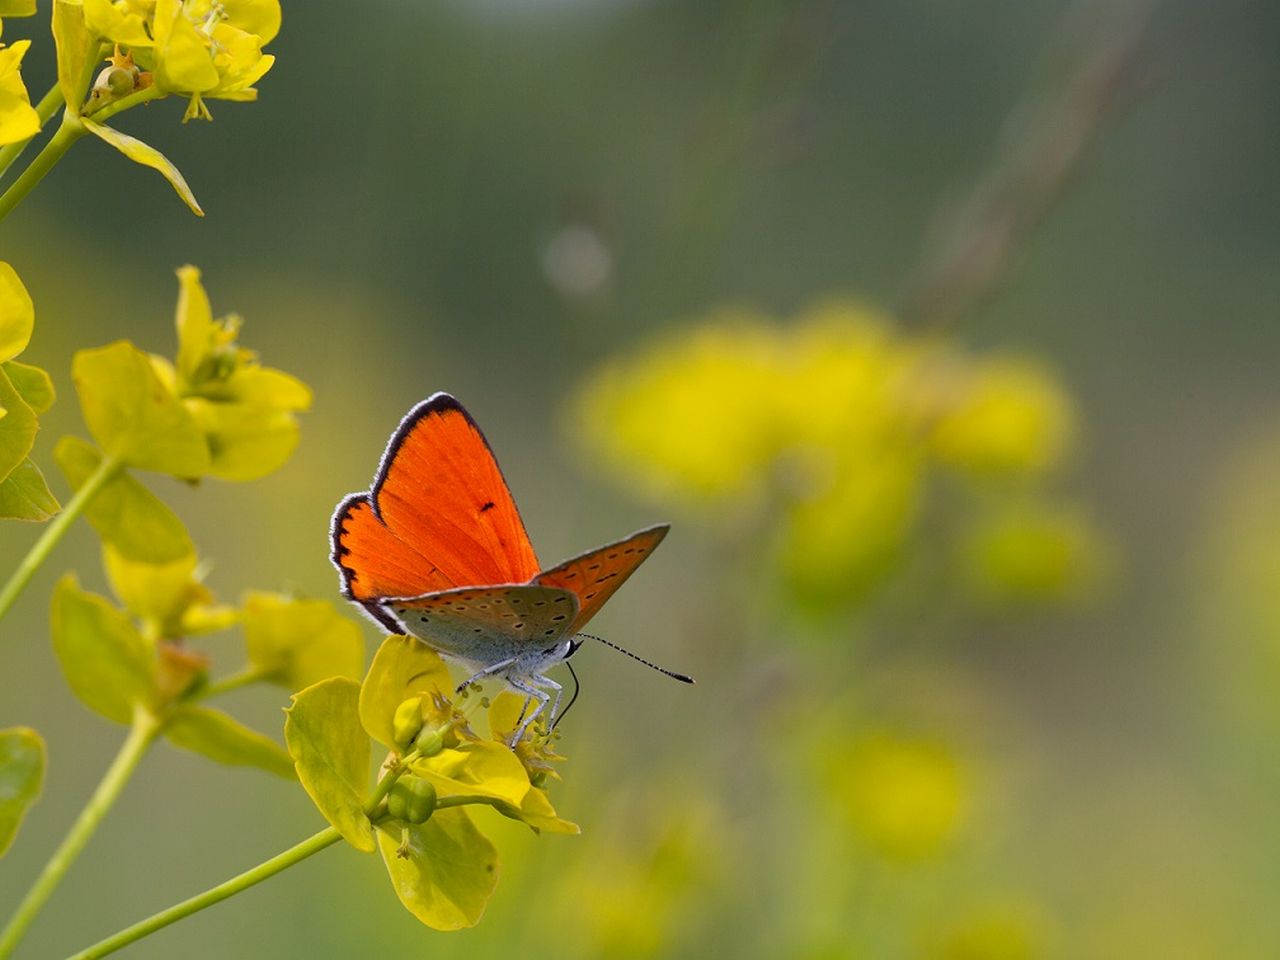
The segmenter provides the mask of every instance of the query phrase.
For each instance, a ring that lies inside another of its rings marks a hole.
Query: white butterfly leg
[[[554,700],[551,706],[547,724],[548,730],[552,728],[558,715],[563,692],[563,686],[557,682],[543,675],[534,675],[531,680],[541,686],[546,687],[554,691]]]
[[[513,746],[519,743],[528,727],[547,706],[551,698],[547,693],[521,679],[508,676],[507,681],[512,688],[526,694],[525,710],[522,714],[523,718],[509,741],[509,745]],[[538,701],[532,711],[528,710],[529,701]]]
[[[459,694],[471,684],[501,671],[515,663],[516,658],[512,657],[489,666],[465,680],[455,688],[455,693]]]

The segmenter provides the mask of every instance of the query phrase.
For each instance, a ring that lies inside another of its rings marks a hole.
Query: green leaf
[[[220,479],[233,482],[253,481],[267,475],[280,468],[291,456],[299,441],[299,424],[293,413],[287,410],[259,404],[214,402],[200,397],[190,397],[185,402],[207,437],[211,456],[210,474]]]
[[[58,82],[68,109],[72,115],[79,116],[90,62],[96,53],[97,41],[91,35],[86,24],[83,7],[79,0],[54,0],[52,19],[52,28],[57,50],[57,64]]]
[[[268,678],[294,692],[335,675],[359,680],[364,660],[364,641],[359,625],[341,614],[328,601],[295,599],[262,592],[250,592],[242,608],[247,651],[250,664]]]
[[[360,690],[359,707],[360,721],[369,735],[389,749],[396,749],[393,725],[394,713],[401,702],[416,696],[437,694],[451,696],[454,685],[447,668],[437,654],[420,641],[405,636],[388,636],[375,655]]]
[[[86,509],[86,517],[104,541],[109,543],[127,559],[142,563],[169,563],[194,555],[194,546],[181,520],[140,481],[126,473],[121,473],[105,485]],[[60,439],[54,450],[54,458],[72,486],[78,489],[97,468],[103,456],[92,444],[77,437],[68,436]]]
[[[37,414],[45,413],[57,398],[52,380],[47,372],[38,367],[13,361],[3,363],[3,369],[22,398]]]
[[[36,0],[0,0],[0,17],[24,17],[34,15],[36,11]]]
[[[85,420],[97,444],[109,454],[121,457],[128,465],[191,479],[209,472],[209,450],[201,430],[176,395],[160,380],[147,355],[125,340],[104,347],[76,352],[73,362],[73,375]]]
[[[474,825],[464,810],[450,808],[438,811],[425,823],[407,828],[407,858],[399,856],[403,835],[399,823],[378,827],[378,846],[397,895],[405,907],[424,924],[437,930],[448,931],[474,926],[480,919],[497,883],[497,854],[495,848]]]
[[[359,684],[346,678],[334,677],[315,684],[294,695],[291,707],[286,710],[285,738],[303,786],[326,819],[357,849],[371,853],[375,847],[372,825],[364,810],[369,775],[370,742],[360,726],[358,715]]]
[[[154,650],[135,629],[126,614],[101,596],[81,590],[73,574],[67,574],[55,587],[52,604],[51,623],[54,650],[72,690],[90,709],[116,722],[131,723],[134,703],[152,703],[156,693]]]
[[[223,764],[256,767],[285,778],[292,779],[296,777],[293,761],[288,753],[272,739],[247,727],[223,712],[201,706],[183,705],[175,709],[165,724],[164,733],[175,745],[193,751]]]
[[[34,325],[34,307],[28,292],[10,263],[0,261],[0,361],[8,361],[22,352],[28,345]]]
[[[0,369],[0,405],[6,412],[0,419],[0,478],[4,478],[27,458],[33,446],[38,427],[37,415],[24,401],[6,374]]]
[[[135,162],[158,171],[168,180],[180,197],[197,216],[203,217],[204,213],[182,174],[160,151],[137,139],[108,126],[96,123],[87,119],[82,119],[85,128]]]
[[[36,799],[41,789],[45,765],[45,746],[43,740],[35,731],[28,728],[17,727],[0,731],[0,857],[8,850],[20,826],[27,809]]]
[[[26,459],[15,468],[0,484],[0,518],[16,519],[44,523],[61,509],[56,499],[50,491],[40,470],[32,460]]]

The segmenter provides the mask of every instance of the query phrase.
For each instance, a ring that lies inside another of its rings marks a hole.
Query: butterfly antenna
[[[577,636],[598,641],[662,674],[685,683],[694,684],[695,680],[688,676],[662,667],[627,650],[609,641],[597,636],[583,633],[579,633]]]
[[[580,683],[571,663],[566,660],[565,664],[569,671],[574,683],[575,689],[569,701],[556,717],[551,724],[551,730],[555,730],[563,718],[576,701],[580,692]]]

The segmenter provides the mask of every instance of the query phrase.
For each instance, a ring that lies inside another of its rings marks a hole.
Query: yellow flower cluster
[[[205,99],[252,100],[258,95],[254,84],[270,70],[275,58],[261,51],[278,33],[282,16],[278,0],[84,0],[85,23],[92,35],[127,48],[139,66],[148,72],[147,81],[162,91],[191,98],[183,121],[193,118],[212,119]]]
[[[700,513],[771,531],[780,572],[799,597],[826,604],[857,599],[880,580],[909,545],[934,501],[959,490],[970,512],[1003,524],[1009,502],[1036,498],[1071,450],[1076,424],[1074,405],[1054,376],[1032,358],[1009,356],[975,357],[948,343],[903,335],[888,316],[854,302],[834,301],[818,305],[784,326],[746,311],[720,311],[694,327],[668,334],[633,355],[612,361],[588,380],[575,399],[573,431],[588,451],[643,495]],[[1088,567],[1100,554],[1095,533],[1079,518],[1074,528],[1042,542],[1058,559],[1036,561],[1042,574],[1034,583],[1016,576],[1004,583],[1010,596],[1069,594],[1068,582],[1093,576]],[[1006,572],[997,562],[985,565],[982,598],[1002,593],[991,584]]]

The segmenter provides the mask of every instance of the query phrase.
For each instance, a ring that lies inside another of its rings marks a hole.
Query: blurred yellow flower
[[[684,786],[679,804],[666,803],[658,793],[628,809],[627,814],[607,820],[615,826],[605,834],[592,834],[592,848],[582,854],[575,868],[563,874],[548,920],[555,925],[559,946],[577,956],[633,958],[672,954],[673,943],[706,898],[708,888],[724,858],[717,822],[724,816],[705,799],[690,795]]]
[[[929,938],[920,955],[931,960],[1034,960],[1048,955],[1053,941],[1053,925],[1038,905],[1024,898],[1011,897],[974,905]]]
[[[820,611],[862,599],[890,573],[919,530],[939,475],[948,469],[975,480],[1011,479],[1040,484],[1064,459],[1074,439],[1076,411],[1060,383],[1036,360],[1012,357],[973,358],[951,343],[904,335],[885,314],[854,300],[827,300],[803,312],[786,328],[751,313],[720,311],[692,329],[670,333],[629,357],[614,360],[583,386],[576,399],[574,429],[580,443],[628,485],[653,498],[710,515],[727,507],[733,521],[755,520],[752,533],[770,533],[777,572],[794,595]],[[1072,571],[1086,569],[1089,535],[1069,539],[1056,527],[1058,546],[1071,554]],[[1039,546],[1040,579],[1050,580],[1048,543]],[[1066,592],[1046,584],[1038,598],[1054,601]],[[981,485],[963,485],[960,496],[983,496]],[[1001,578],[985,568],[978,580]]]
[[[1074,406],[1058,382],[1041,364],[1029,358],[996,357],[979,364],[958,387],[957,403],[940,417],[932,436],[935,453],[941,461],[979,478],[1042,473],[1058,465],[1071,444],[1076,429]]]
[[[830,762],[834,798],[858,836],[884,857],[895,860],[910,861],[933,857],[952,841],[964,823],[970,801],[969,777],[958,758],[942,743],[885,733],[862,735]]]
[[[691,334],[681,333],[660,341],[640,356],[606,365],[584,388],[577,399],[577,421],[581,425],[584,443],[622,476],[659,499],[670,498],[699,504],[721,498],[748,499],[760,493],[768,466],[778,453],[781,440],[778,404],[778,334],[762,319],[750,314],[724,312]]]
[[[1111,551],[1105,539],[1079,508],[1021,501],[1001,505],[998,510],[977,520],[960,545],[960,576],[974,598],[985,603],[1063,602],[1087,597],[1111,568]]]
[[[778,560],[787,583],[801,599],[816,601],[849,600],[879,581],[895,559],[915,523],[920,493],[921,473],[918,460],[903,451],[889,448],[864,457],[851,457],[848,464],[833,465],[833,474],[825,490],[791,503],[779,532]]]

